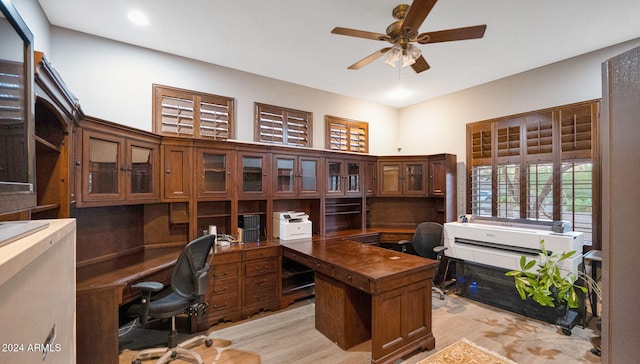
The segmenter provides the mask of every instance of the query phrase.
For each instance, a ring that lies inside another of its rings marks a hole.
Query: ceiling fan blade
[[[412,4],[411,4],[402,24],[402,29],[410,28],[412,30],[417,34],[419,28],[422,24],[427,16],[434,6],[437,0],[414,0]]]
[[[340,27],[335,27],[330,33],[335,34],[349,36],[374,40],[387,40],[388,36],[384,34],[366,31],[352,29]]]
[[[389,50],[391,49],[390,47],[386,47],[362,59],[348,67],[348,69],[355,70],[357,70],[363,67],[382,56],[383,55]]]
[[[465,27],[433,32],[428,32],[418,35],[417,41],[422,44],[432,43],[453,41],[483,38],[487,25],[479,25],[477,26]]]
[[[421,55],[411,67],[413,68],[416,73],[419,73],[429,69],[431,67],[430,66],[426,61],[422,55]]]

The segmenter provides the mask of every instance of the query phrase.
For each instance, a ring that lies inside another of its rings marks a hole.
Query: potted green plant
[[[528,260],[524,255],[520,259],[520,269],[506,272],[506,276],[515,277],[515,287],[522,300],[531,299],[544,307],[565,306],[565,318],[563,322],[568,322],[569,308],[579,308],[579,299],[578,290],[587,293],[588,289],[579,283],[583,280],[601,297],[599,288],[592,278],[583,272],[568,270],[561,267],[560,263],[576,254],[576,251],[548,253],[544,245],[544,240],[540,244],[539,263],[534,259]],[[570,334],[570,330],[563,325],[564,334]]]

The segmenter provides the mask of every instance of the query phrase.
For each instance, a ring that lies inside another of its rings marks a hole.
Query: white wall
[[[313,112],[313,148],[324,149],[325,114],[368,122],[370,130],[370,153],[377,155],[394,153],[396,147],[398,109],[347,97],[227,68],[113,41],[53,26],[51,33],[52,42],[50,59],[72,91],[78,96],[85,114],[148,131],[152,131],[152,84],[155,83],[235,98],[237,102],[237,140],[253,141],[253,103],[258,102]]]
[[[38,2],[34,0],[11,0],[14,6],[25,22],[34,36],[34,50],[42,52],[46,54],[50,53],[50,26],[48,21]]]
[[[472,122],[594,99],[598,99],[602,97],[601,63],[613,56],[640,45],[640,39],[631,41],[502,79],[407,107],[400,110],[398,137],[399,142],[402,146],[402,154],[414,154],[451,153],[457,155],[458,167],[458,210],[460,214],[465,213],[466,157],[466,124]]]

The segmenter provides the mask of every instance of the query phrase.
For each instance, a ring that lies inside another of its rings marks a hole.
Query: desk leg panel
[[[119,319],[118,306],[121,287],[116,286],[109,286],[100,288],[76,291],[76,333],[77,363],[117,363],[119,354],[118,339]]]
[[[431,331],[431,282],[427,280],[404,286],[372,297],[372,363],[382,363],[391,362],[418,349],[425,349],[432,350],[435,346],[435,339]]]
[[[343,349],[345,350],[371,339],[371,300],[370,295],[366,293],[320,273],[316,271],[315,286],[316,293],[315,306],[316,329]]]

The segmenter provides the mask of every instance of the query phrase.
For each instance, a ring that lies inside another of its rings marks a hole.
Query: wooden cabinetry
[[[205,320],[200,323],[199,329],[203,330],[220,321],[234,321],[248,317],[262,310],[276,310],[280,308],[281,279],[280,271],[281,259],[280,246],[276,243],[266,243],[261,244],[255,243],[249,243],[224,247],[217,246],[214,258],[214,264],[210,272],[209,285],[205,300],[209,306],[208,312]]]
[[[353,158],[337,158],[332,156],[326,158],[326,179],[325,177],[326,185],[325,192],[326,196],[362,196],[362,160]]]
[[[378,179],[377,170],[377,165],[378,165],[376,157],[371,156],[366,158],[365,163],[365,185],[364,189],[367,196],[375,196],[377,193],[377,184]]]
[[[173,140],[164,138],[162,142],[162,164],[163,168],[162,181],[163,200],[168,201],[187,201],[191,195],[192,173],[192,146],[187,142],[180,140]]]
[[[219,148],[197,148],[196,157],[196,180],[197,196],[200,198],[218,198],[229,199],[234,195],[231,187],[234,183],[232,171],[234,164],[232,151]]]
[[[273,156],[272,170],[273,198],[284,197],[321,197],[319,181],[320,173],[320,158],[309,153],[309,155],[305,154],[299,155],[274,153]]]
[[[237,167],[237,171],[236,175],[240,177],[240,183],[237,184],[237,195],[239,199],[266,199],[269,191],[269,160],[267,152],[238,150],[236,155]]]
[[[82,121],[82,161],[81,165],[82,171],[80,183],[81,198],[77,201],[78,207],[147,203],[159,201],[159,167],[160,162],[159,143],[157,139],[131,133],[123,134],[112,133],[113,129],[103,130],[106,122],[91,118]]]
[[[380,158],[378,164],[378,172],[379,176],[378,181],[378,196],[427,196],[427,175],[426,156],[416,156],[414,157],[397,157],[399,158],[388,157]]]

